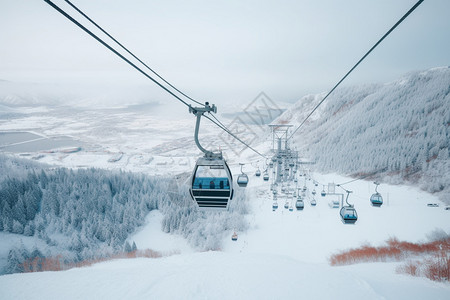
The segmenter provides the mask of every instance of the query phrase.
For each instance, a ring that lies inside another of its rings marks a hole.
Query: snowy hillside
[[[445,246],[440,253],[449,261],[450,211],[443,202],[448,191],[449,95],[450,68],[440,68],[408,75],[396,82],[338,89],[295,136],[295,144],[304,159],[307,155],[316,161],[316,165],[300,166],[296,185],[305,186],[303,210],[287,209],[296,202],[292,195],[278,193],[278,209],[272,209],[274,199],[269,182],[255,175],[256,167],[264,168],[263,160],[237,142],[225,138],[217,127],[207,122],[202,122],[201,141],[207,147],[223,149],[236,182],[240,161],[251,179],[246,189],[236,186],[229,212],[200,212],[188,194],[189,176],[200,153],[192,139],[195,118],[172,104],[151,102],[142,105],[133,98],[130,103],[114,102],[118,107],[88,107],[89,99],[74,98],[63,106],[54,106],[52,98],[42,104],[35,98],[1,98],[0,103],[9,110],[0,117],[0,158],[0,269],[10,274],[0,275],[0,299],[341,299],[448,299],[450,292],[448,276],[430,280],[423,275],[411,276],[401,271],[405,264],[435,259],[435,252],[411,253],[348,265],[331,266],[331,256],[366,245],[381,247],[391,238],[419,244],[437,240]],[[238,123],[244,114],[232,111],[224,122],[264,154],[271,156],[267,125]],[[335,195],[320,196],[323,184],[349,182],[344,187],[353,191],[349,200],[358,212],[358,219],[355,225],[342,224],[338,209],[329,204],[340,198]],[[304,97],[275,122],[298,124],[321,98],[324,94]],[[381,207],[372,207],[369,199],[374,190],[373,177],[382,180],[378,190],[385,200]],[[374,172],[378,173],[366,180],[351,180],[356,176]],[[154,255],[121,259],[151,250]],[[28,270],[47,270],[46,272],[20,273]],[[238,235],[237,242],[230,239],[235,231]],[[418,181],[425,190],[410,184]]]
[[[450,158],[449,154],[450,134],[450,67],[443,67],[409,74],[398,80],[390,83],[338,88],[319,108],[302,128],[295,134],[294,139],[299,150],[316,162],[316,167],[323,172],[337,172],[354,176],[369,174],[375,172],[378,179],[393,183],[407,182],[411,184],[418,184],[425,190],[438,194],[442,200],[450,204]],[[305,96],[274,122],[299,124],[319,101],[323,98],[325,94]]]
[[[403,262],[391,261],[335,267],[328,265],[329,256],[338,251],[363,244],[381,245],[387,238],[394,236],[411,241],[425,240],[428,234],[436,228],[449,229],[448,212],[440,208],[426,208],[426,202],[440,202],[433,196],[416,188],[383,185],[380,189],[386,201],[384,207],[374,208],[370,206],[368,199],[373,189],[372,184],[362,181],[355,182],[348,186],[356,192],[353,199],[361,217],[356,225],[343,225],[338,216],[338,210],[329,208],[328,203],[333,197],[320,197],[315,208],[308,203],[303,211],[291,211],[281,208],[272,212],[272,200],[267,183],[251,175],[251,182],[246,192],[247,198],[251,199],[249,212],[243,220],[249,225],[245,231],[238,231],[239,239],[234,242],[230,239],[232,228],[224,229],[220,235],[221,250],[204,252],[191,249],[176,235],[161,232],[161,217],[159,212],[153,210],[148,216],[146,224],[128,238],[137,242],[138,248],[145,247],[168,253],[180,253],[159,258],[120,259],[65,271],[6,275],[0,276],[1,299],[49,299],[53,298],[76,299],[150,299],[349,299],[448,299],[450,288],[448,284],[396,273],[397,268]],[[225,225],[223,218],[229,213],[208,213],[215,220],[203,224],[204,232]],[[317,174],[316,179],[323,182],[334,181],[342,182],[350,179],[332,174],[323,177]],[[309,181],[308,188],[314,187]]]

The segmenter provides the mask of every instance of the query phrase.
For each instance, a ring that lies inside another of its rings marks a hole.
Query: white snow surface
[[[177,236],[161,232],[161,213],[153,210],[147,217],[147,223],[128,239],[137,243],[139,249],[149,248],[168,254],[161,258],[123,259],[100,263],[92,266],[65,271],[6,275],[0,277],[0,299],[159,299],[361,299],[449,299],[450,285],[396,273],[395,268],[402,262],[365,263],[349,266],[333,267],[327,262],[330,255],[339,251],[369,243],[378,246],[390,237],[416,242],[426,240],[426,235],[436,228],[450,231],[449,212],[443,209],[443,204],[436,197],[412,187],[381,185],[379,190],[385,198],[385,204],[379,208],[371,207],[368,199],[373,191],[373,185],[365,181],[357,181],[348,185],[354,192],[349,202],[354,203],[359,215],[356,225],[343,225],[339,218],[337,209],[329,208],[328,203],[333,196],[317,197],[318,205],[312,208],[306,200],[305,210],[291,212],[283,208],[284,200],[278,199],[280,209],[273,211],[268,184],[253,175],[247,190],[247,196],[251,198],[251,212],[247,218],[250,228],[247,232],[239,232],[238,242],[231,241],[232,231],[223,243],[223,250],[212,252],[197,252],[188,246],[185,240]],[[321,182],[343,183],[349,179],[335,174],[323,175],[315,174],[315,179]],[[429,202],[441,204],[436,209],[425,206]],[[311,191],[313,184],[307,180],[307,186]]]
[[[450,211],[443,209],[445,205],[435,196],[416,187],[381,184],[378,190],[383,195],[385,203],[379,208],[372,207],[368,201],[375,188],[371,182],[360,180],[344,186],[354,192],[348,201],[355,204],[359,218],[355,225],[343,225],[339,217],[339,210],[328,208],[333,196],[319,197],[322,186],[315,187],[317,206],[313,208],[306,199],[304,210],[290,212],[283,208],[284,199],[278,198],[279,209],[273,212],[269,184],[254,176],[250,176],[250,182],[246,191],[251,207],[246,219],[250,228],[245,232],[238,232],[238,241],[231,241],[232,231],[228,232],[219,252],[197,252],[181,236],[161,232],[161,212],[153,211],[147,216],[146,224],[127,239],[137,244],[138,249],[149,248],[165,254],[162,258],[121,259],[66,271],[4,275],[0,277],[0,299],[362,299],[450,299],[450,284],[396,273],[394,269],[403,262],[366,263],[337,267],[330,266],[328,261],[331,254],[368,243],[380,247],[391,237],[412,242],[427,241],[427,235],[436,228],[450,232]],[[95,167],[126,170],[154,175],[170,175],[191,172],[199,153],[192,140],[194,118],[181,111],[175,116],[166,114],[167,107],[154,104],[133,109],[109,109],[35,108],[10,118],[0,119],[1,131],[31,131],[49,137],[68,135],[80,144],[82,150],[76,153],[19,151],[23,155],[35,156],[39,161],[72,168]],[[202,121],[201,140],[204,145],[222,149],[229,157],[228,161],[234,174],[238,172],[238,162],[252,161],[254,166],[259,158],[248,150],[235,152],[242,145],[222,137],[220,131],[209,123]],[[342,183],[353,179],[335,174],[313,174],[314,179],[324,184],[329,182]],[[259,151],[266,152],[271,146],[270,140],[254,145]],[[0,235],[1,251],[6,252],[6,239],[11,240],[11,235]],[[250,127],[260,140],[267,133],[257,126]],[[248,164],[244,168],[250,175],[257,169]],[[113,162],[107,160],[123,152],[120,160]],[[309,196],[313,186],[312,181],[307,181]],[[440,207],[427,207],[427,203],[438,203]],[[25,245],[34,243],[24,239]],[[19,113],[19,108],[14,108],[14,113]]]
[[[161,231],[161,223],[164,216],[157,210],[153,210],[146,216],[146,226],[144,226],[140,229],[128,239],[130,243],[134,242],[138,245],[140,249],[151,249],[166,255],[170,254],[185,253],[192,253],[194,251],[182,237],[165,233]]]
[[[391,274],[392,264],[383,265],[376,271],[386,273],[380,287],[379,276],[373,278],[365,272],[366,279],[356,275],[373,266],[338,268],[306,263],[284,256],[241,253],[206,252],[152,259],[119,260],[100,264],[87,268],[75,269],[64,272],[47,272],[40,274],[9,275],[2,279],[1,284],[5,299],[173,299],[349,299],[445,299],[449,291],[447,286],[426,282],[416,278],[403,278],[392,281],[396,276]],[[20,279],[22,288],[12,289]]]

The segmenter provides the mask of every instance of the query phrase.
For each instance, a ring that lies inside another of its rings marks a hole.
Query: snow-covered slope
[[[245,211],[235,211],[235,218],[229,213],[184,213],[192,202],[187,196],[171,206],[160,207],[145,217],[146,224],[128,237],[128,241],[135,241],[139,249],[152,248],[170,256],[159,258],[143,258],[111,261],[69,271],[0,275],[0,299],[122,299],[126,298],[139,299],[346,299],[350,298],[385,299],[448,299],[450,288],[448,284],[395,273],[400,262],[367,263],[332,268],[328,263],[329,256],[339,251],[369,243],[377,247],[393,236],[412,242],[424,241],[435,228],[450,232],[449,213],[435,195],[410,186],[382,184],[379,189],[386,202],[379,208],[370,207],[369,198],[375,188],[370,181],[355,181],[345,186],[354,192],[350,199],[358,211],[359,219],[355,225],[343,225],[336,210],[328,207],[333,196],[317,197],[318,205],[312,208],[307,199],[304,211],[290,211],[282,208],[285,199],[279,197],[279,209],[272,212],[272,197],[268,184],[253,175],[246,191]],[[440,182],[428,177],[432,163],[439,163],[436,168],[444,179],[449,173],[442,164],[448,162],[441,153],[448,142],[448,68],[441,68],[412,74],[394,83],[340,89],[325,103],[296,137],[296,146],[317,161],[315,168],[351,174],[369,172],[385,163],[383,156],[391,157],[395,161],[410,161],[409,154],[416,158],[413,165],[422,168],[416,173],[421,182]],[[1,119],[2,129],[43,131],[42,127],[50,133],[71,134],[83,141],[88,137],[100,144],[99,149],[114,147],[124,153],[121,161],[113,163],[98,160],[100,150],[92,147],[70,155],[46,154],[43,160],[65,166],[98,166],[112,169],[117,168],[160,175],[187,174],[199,153],[191,141],[193,119],[164,120],[148,117],[148,111],[131,114],[128,109],[121,112],[111,110],[89,114],[84,111],[69,114],[39,113],[11,120]],[[305,97],[281,117],[278,122],[300,122],[323,95]],[[399,182],[413,177],[404,176],[415,170],[405,163],[398,168],[390,159],[384,179]],[[334,174],[313,173],[314,179],[324,184],[329,182],[342,183],[352,179]],[[439,148],[438,155],[427,163],[427,168],[417,162],[422,144],[429,154],[435,147]],[[231,153],[232,144],[226,150],[235,162],[231,167],[234,173],[238,172],[237,162],[252,160],[248,152]],[[12,232],[1,236],[0,254],[6,253],[5,240],[12,240]],[[204,140],[212,137],[216,132],[206,126]],[[230,238],[234,228],[238,231],[239,240],[233,243]],[[264,152],[270,147],[262,143],[254,146]],[[23,241],[26,247],[34,247],[31,237]],[[252,175],[254,165],[248,163],[244,169]],[[311,181],[307,181],[309,198],[314,187]],[[438,203],[440,207],[427,207],[427,203]],[[238,197],[233,200],[235,205],[244,201]],[[163,197],[164,203],[170,203],[170,197]],[[213,252],[203,252],[204,249],[219,249]],[[447,126],[440,131],[440,122]],[[14,235],[16,241],[21,235]],[[442,136],[447,137],[442,144]]]
[[[182,253],[166,257],[117,260],[66,271],[7,275],[0,276],[0,298],[9,299],[176,299],[394,299],[448,299],[450,287],[447,283],[438,283],[422,278],[395,273],[398,262],[370,263],[339,267],[328,266],[328,256],[338,250],[370,243],[377,245],[392,236],[411,241],[426,240],[426,234],[437,227],[449,230],[448,212],[441,208],[427,208],[426,202],[440,202],[433,196],[416,188],[382,185],[379,190],[385,198],[385,205],[377,209],[370,206],[368,198],[372,192],[372,185],[364,181],[357,181],[347,186],[355,192],[351,201],[358,210],[360,218],[355,225],[343,225],[339,219],[338,210],[327,207],[331,197],[319,198],[317,206],[313,207],[308,204],[303,211],[291,211],[281,208],[273,212],[271,206],[272,202],[268,184],[253,175],[246,194],[251,201],[251,210],[246,220],[250,228],[245,232],[239,232],[238,242],[230,241],[231,231],[222,241],[223,247],[221,251],[193,253],[179,237],[161,232],[161,215],[157,212],[151,212],[147,218],[147,224],[130,238],[140,245],[169,253]],[[334,181],[342,182],[350,179],[335,175],[321,176],[315,173],[317,179],[323,182]],[[309,181],[308,188],[314,188]]]
[[[60,273],[54,272],[9,275],[0,279],[0,288],[5,299],[181,299],[436,299],[445,299],[449,291],[448,286],[424,282],[417,278],[403,278],[399,281],[388,281],[396,277],[388,272],[392,264],[378,266],[377,274],[385,273],[382,283],[378,282],[380,276],[370,276],[364,268],[349,268],[345,269],[333,268],[323,265],[309,264],[281,256],[271,255],[230,254],[218,252],[208,252],[163,258],[155,260],[149,259],[119,260],[86,268],[72,270]],[[366,278],[358,278],[359,273],[365,273]]]
[[[421,72],[411,73],[396,81],[391,83],[338,88],[319,108],[298,132],[294,137],[297,147],[315,161],[318,169],[327,172],[337,172],[356,176],[376,172],[380,179],[384,174],[384,180],[394,183],[406,181],[412,183],[419,183],[422,188],[431,192],[439,192],[442,200],[450,201],[450,161],[449,154],[450,132],[450,67],[440,67]],[[325,95],[321,94],[305,96],[274,122],[299,124],[311,110]]]

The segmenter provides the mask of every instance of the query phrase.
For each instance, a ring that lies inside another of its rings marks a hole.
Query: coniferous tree
[[[127,241],[126,240],[124,247],[124,252],[129,253],[133,250],[132,249],[130,243]]]

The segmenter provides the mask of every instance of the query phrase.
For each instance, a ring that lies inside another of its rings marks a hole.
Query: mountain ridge
[[[300,152],[315,161],[317,170],[324,172],[337,172],[348,175],[357,176],[361,174],[378,173],[373,177],[390,183],[401,183],[418,184],[425,190],[437,194],[445,202],[450,203],[450,188],[448,184],[450,177],[449,141],[450,109],[450,67],[439,67],[423,71],[411,72],[394,81],[383,84],[373,84],[339,88],[319,108],[294,136],[293,139]],[[309,95],[302,98],[274,122],[299,124],[318,102],[322,100],[325,94]]]

